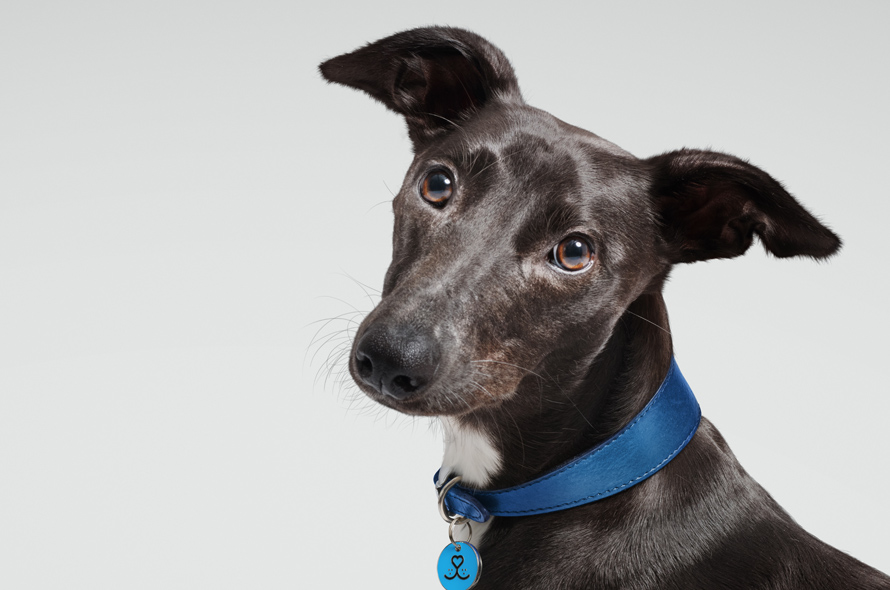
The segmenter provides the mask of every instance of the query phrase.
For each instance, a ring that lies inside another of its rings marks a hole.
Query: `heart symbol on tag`
[[[469,590],[475,586],[479,579],[482,565],[481,559],[475,547],[467,543],[460,542],[447,545],[441,552],[437,565],[437,571],[440,582],[445,590]]]

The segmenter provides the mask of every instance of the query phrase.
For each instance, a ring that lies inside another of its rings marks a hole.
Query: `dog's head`
[[[518,395],[523,378],[557,369],[571,374],[586,370],[607,341],[626,308],[642,294],[659,290],[673,263],[741,256],[756,236],[774,256],[828,257],[838,249],[841,241],[804,209],[778,182],[761,170],[733,156],[709,151],[681,150],[642,160],[593,134],[563,122],[524,103],[512,68],[503,53],[479,36],[460,29],[435,27],[402,32],[321,64],[320,69],[326,80],[361,89],[405,117],[416,154],[394,203],[393,260],[386,275],[381,301],[360,326],[352,350],[350,370],[357,383],[372,399],[403,412],[422,415],[462,415]]]

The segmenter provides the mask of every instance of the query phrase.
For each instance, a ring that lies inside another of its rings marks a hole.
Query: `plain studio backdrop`
[[[846,240],[842,252],[827,262],[770,259],[756,244],[744,258],[677,267],[666,290],[677,357],[707,415],[723,433],[744,466],[809,532],[872,565],[890,572],[888,477],[888,240],[890,3],[882,2],[714,3],[336,2],[51,2],[6,0],[0,7],[0,576],[1,588],[436,588],[435,561],[447,538],[430,482],[441,458],[441,434],[426,421],[380,410],[341,381],[349,331],[374,302],[390,257],[391,199],[412,156],[402,120],[361,93],[321,82],[317,63],[402,29],[431,24],[462,26],[486,36],[511,58],[527,102],[608,139],[641,157],[686,146],[734,152],[768,171]]]

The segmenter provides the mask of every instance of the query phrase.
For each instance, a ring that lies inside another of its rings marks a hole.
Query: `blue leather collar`
[[[646,479],[662,468],[680,452],[692,438],[699,424],[701,416],[699,405],[673,358],[668,373],[655,395],[641,412],[624,428],[606,441],[552,471],[529,482],[506,489],[490,491],[476,490],[458,485],[453,486],[445,496],[445,506],[451,513],[478,522],[485,522],[492,516],[518,516],[548,513],[596,501],[618,493]],[[438,482],[438,471],[433,480]]]

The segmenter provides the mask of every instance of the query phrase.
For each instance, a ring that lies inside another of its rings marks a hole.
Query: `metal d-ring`
[[[466,525],[468,534],[468,536],[465,543],[469,544],[472,539],[472,530],[470,522],[467,518],[460,516],[456,516],[449,524],[448,536],[451,542],[457,550],[461,550],[458,544],[454,539],[453,534],[453,529],[455,525]]]
[[[440,515],[445,521],[451,524],[458,518],[463,518],[449,513],[445,505],[445,498],[449,490],[461,480],[461,476],[455,476],[443,485],[438,494],[438,507]]]

